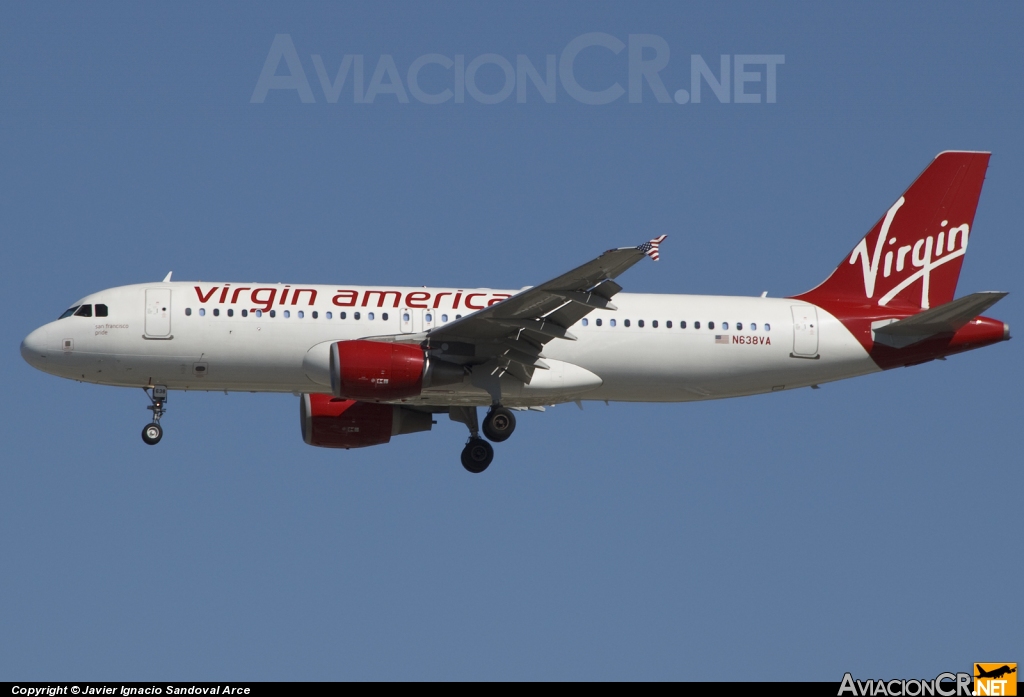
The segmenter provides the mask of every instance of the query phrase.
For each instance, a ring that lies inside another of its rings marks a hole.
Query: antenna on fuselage
[[[171,282],[173,271],[170,271],[163,280],[162,282]]]

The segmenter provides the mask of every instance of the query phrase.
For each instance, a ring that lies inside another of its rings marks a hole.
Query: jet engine
[[[366,340],[334,342],[330,348],[330,361],[329,368],[331,389],[335,397],[377,402],[394,400],[418,396],[424,387],[457,383],[462,381],[464,372],[461,366],[427,357],[423,349],[416,345],[391,343]]]
[[[345,449],[363,447],[387,443],[392,436],[430,430],[432,426],[432,414],[399,406],[337,398],[324,394],[302,394],[300,401],[300,416],[303,439],[309,445]]]

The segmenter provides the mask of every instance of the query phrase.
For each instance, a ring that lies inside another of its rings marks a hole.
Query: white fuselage
[[[107,317],[71,316],[45,324],[26,338],[21,351],[29,363],[45,372],[85,382],[138,387],[165,385],[168,389],[288,392],[330,392],[326,348],[332,342],[382,336],[423,333],[511,295],[517,291],[409,288],[259,285],[166,282],[113,288],[83,298],[76,305],[106,305]],[[508,376],[502,379],[502,401],[509,406],[537,406],[578,399],[668,402],[723,398],[795,388],[879,371],[863,347],[835,317],[820,308],[790,299],[621,293],[615,296],[616,311],[596,310],[569,329],[578,340],[552,340],[542,350],[551,370],[537,372],[528,386]],[[491,404],[491,396],[467,377],[463,383],[425,390],[421,396],[402,401],[420,405]]]

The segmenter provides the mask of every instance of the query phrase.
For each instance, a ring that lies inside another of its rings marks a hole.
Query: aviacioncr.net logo
[[[378,99],[406,105],[412,101],[430,105],[467,103],[466,95],[479,104],[495,105],[513,98],[516,103],[531,101],[556,102],[560,91],[577,102],[592,105],[610,104],[625,97],[629,104],[643,103],[645,94],[659,104],[701,104],[702,87],[711,91],[719,103],[752,104],[776,104],[778,67],[785,64],[784,54],[723,54],[707,61],[697,53],[670,67],[670,46],[663,37],[652,34],[629,34],[626,42],[611,34],[596,31],[575,37],[557,53],[545,54],[539,62],[524,53],[509,58],[493,52],[478,55],[427,53],[406,63],[385,52],[378,57],[346,53],[336,64],[312,53],[307,64],[300,57],[290,34],[276,34],[249,102],[264,103],[270,91],[293,91],[304,105],[318,102],[309,75],[317,77],[324,102],[337,104],[344,93],[354,104],[373,104]],[[613,75],[593,76],[593,60],[611,58]]]
[[[837,697],[848,695],[855,697],[874,697],[878,696],[897,697],[972,697],[972,674],[963,672],[957,673],[945,672],[930,680],[919,679],[863,680],[854,679],[850,672],[844,674]]]

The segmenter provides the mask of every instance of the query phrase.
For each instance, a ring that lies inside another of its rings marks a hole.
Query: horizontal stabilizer
[[[924,311],[901,320],[885,320],[872,324],[873,341],[897,348],[905,347],[937,335],[954,333],[992,306],[1009,293],[1003,292],[990,291],[975,293]]]

